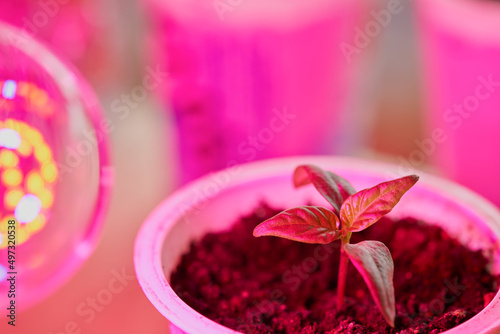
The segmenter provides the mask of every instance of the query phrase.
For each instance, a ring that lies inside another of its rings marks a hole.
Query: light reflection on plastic
[[[28,194],[23,196],[17,205],[15,209],[15,218],[21,223],[29,223],[33,221],[39,214],[41,210],[41,203],[40,199],[36,196],[32,194]]]
[[[9,99],[14,99],[14,98],[16,95],[17,86],[17,82],[13,80],[6,80],[4,83],[2,90],[2,94],[4,98]]]
[[[8,112],[14,110],[16,107],[13,100],[16,98],[23,100],[26,102],[24,106],[26,112],[35,114],[42,118],[47,118],[53,115],[55,108],[54,104],[45,90],[30,82],[22,81],[7,80],[5,81],[0,81],[0,106]]]
[[[2,281],[6,280],[7,276],[7,268],[0,264],[0,282],[4,282]]]
[[[4,128],[5,129],[0,129],[0,147],[3,147],[11,149],[16,149],[20,146],[21,142],[21,138],[18,132],[12,129]]]

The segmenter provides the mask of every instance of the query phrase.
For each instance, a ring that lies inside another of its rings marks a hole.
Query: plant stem
[[[337,310],[341,309],[343,305],[345,289],[346,278],[347,274],[347,270],[349,259],[345,251],[344,250],[344,246],[346,242],[345,243],[343,239],[341,242],[341,249],[339,269],[338,275],[337,298]]]

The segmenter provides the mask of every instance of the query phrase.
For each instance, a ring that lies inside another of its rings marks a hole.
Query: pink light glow
[[[357,117],[355,109],[349,109],[347,104],[356,63],[348,61],[337,46],[343,42],[353,40],[355,32],[350,28],[359,24],[361,10],[368,6],[362,1],[352,0],[329,1],[317,0],[303,2],[269,1],[259,0],[246,2],[244,7],[222,13],[209,1],[171,1],[149,0],[150,11],[158,27],[158,58],[171,74],[169,92],[162,92],[163,98],[168,95],[177,121],[176,127],[180,135],[179,148],[183,182],[231,165],[272,157],[302,154],[330,154],[357,145],[361,135],[360,124],[348,121]]]
[[[500,206],[500,193],[495,185],[500,184],[500,152],[498,148],[500,141],[500,132],[498,128],[500,117],[498,110],[500,103],[499,83],[500,79],[500,3],[496,1],[448,0],[423,0],[415,3],[417,8],[423,67],[426,76],[422,87],[425,87],[427,129],[429,133],[437,128],[444,131],[445,140],[437,145],[432,158],[443,174],[480,193]]]

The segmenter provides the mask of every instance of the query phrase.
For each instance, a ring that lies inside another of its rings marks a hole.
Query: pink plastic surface
[[[15,271],[19,274],[16,283],[16,301],[18,309],[24,309],[43,299],[64,283],[93,251],[108,203],[113,175],[109,157],[108,127],[102,118],[102,112],[97,99],[90,87],[74,70],[36,40],[27,37],[19,30],[0,22],[0,132],[0,154],[17,155],[17,163],[7,166],[7,160],[0,161],[0,192],[3,196],[0,205],[1,232],[7,228],[6,218],[17,219]],[[32,198],[50,198],[49,203],[34,220],[34,206],[22,205],[20,200],[13,203],[15,210],[7,205],[8,192],[17,189]],[[9,303],[7,292],[10,286],[3,275],[0,279],[0,304],[2,308]],[[6,133],[16,133],[22,145],[15,147],[4,141]],[[12,168],[22,174],[21,184],[3,176]],[[0,248],[0,266],[7,269],[7,247]],[[50,178],[35,182],[30,177],[34,172]],[[38,193],[41,184],[46,189]]]
[[[190,242],[198,239],[208,232],[228,229],[240,216],[250,213],[262,200],[277,208],[301,205],[309,202],[320,205],[328,204],[312,187],[294,189],[292,185],[293,170],[298,164],[310,163],[335,172],[351,181],[356,189],[361,189],[397,176],[398,166],[342,157],[291,157],[252,163],[204,177],[180,189],[160,204],[144,223],[136,239],[134,260],[138,280],[145,293],[153,304],[171,323],[172,333],[234,333],[234,331],[216,323],[193,310],[176,295],[169,284],[169,278],[183,253],[188,250]],[[396,208],[389,214],[393,217],[404,217],[411,216],[442,227],[472,249],[483,249],[491,259],[491,271],[500,274],[500,213],[497,208],[481,197],[458,185],[420,172],[420,180],[402,199]],[[500,326],[500,293],[497,293],[492,302],[480,313],[465,323],[445,333],[451,334],[466,333],[482,334]]]
[[[423,0],[416,2],[418,13],[418,23],[422,49],[424,72],[424,85],[427,101],[428,137],[437,129],[443,129],[446,137],[442,143],[435,143],[435,150],[428,146],[429,155],[446,176],[452,178],[485,196],[500,206],[500,193],[497,188],[500,183],[500,132],[498,128],[500,121],[500,3],[496,1],[454,0]]]
[[[169,89],[161,96],[173,107],[179,138],[179,150],[183,182],[235,164],[271,157],[304,154],[330,153],[348,149],[357,134],[349,120],[353,113],[346,105],[353,81],[352,66],[340,48],[341,43],[353,44],[356,26],[361,24],[359,16],[366,4],[356,0],[291,2],[283,0],[231,1],[175,1],[146,0],[155,26],[154,44],[156,63],[167,68],[170,75]]]

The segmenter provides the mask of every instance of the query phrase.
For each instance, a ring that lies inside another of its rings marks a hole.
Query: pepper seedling
[[[381,183],[373,187],[356,192],[351,184],[340,176],[312,165],[300,165],[295,170],[293,180],[295,187],[299,187],[312,183],[319,192],[331,205],[332,209],[316,206],[303,206],[285,210],[255,227],[253,233],[254,237],[267,236],[275,236],[306,243],[319,244],[327,244],[339,238],[341,242],[340,262],[338,275],[337,296],[337,309],[342,309],[348,265],[350,259],[362,276],[369,289],[373,299],[387,323],[394,328],[395,314],[395,301],[393,281],[394,264],[389,250],[381,241],[364,241],[354,244],[349,244],[352,233],[362,231],[375,223],[382,217],[391,211],[401,198],[420,178],[416,175],[411,175]]]

